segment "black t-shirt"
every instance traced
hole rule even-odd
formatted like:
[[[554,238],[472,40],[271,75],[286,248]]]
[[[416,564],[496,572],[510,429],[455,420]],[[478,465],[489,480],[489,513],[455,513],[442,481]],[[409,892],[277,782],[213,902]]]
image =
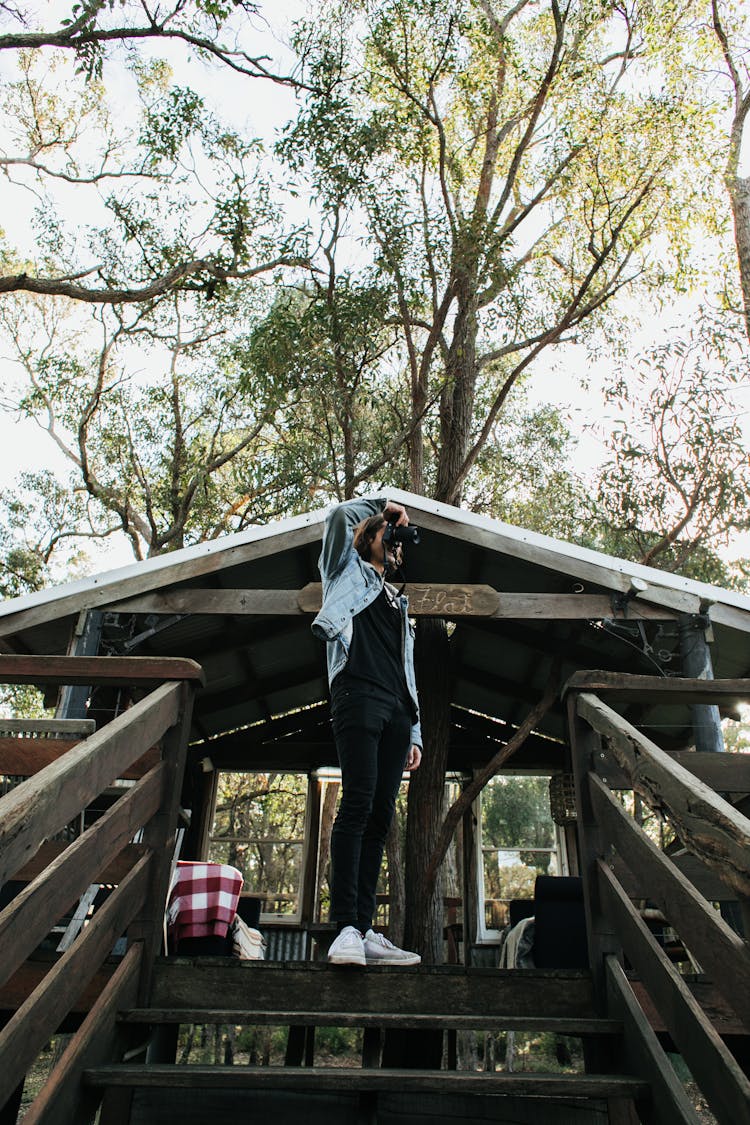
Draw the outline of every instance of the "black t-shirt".
[[[398,603],[385,586],[373,602],[353,618],[353,635],[346,667],[334,681],[349,682],[353,679],[375,684],[393,695],[402,697],[411,706],[410,697],[406,683],[402,655],[402,618]]]

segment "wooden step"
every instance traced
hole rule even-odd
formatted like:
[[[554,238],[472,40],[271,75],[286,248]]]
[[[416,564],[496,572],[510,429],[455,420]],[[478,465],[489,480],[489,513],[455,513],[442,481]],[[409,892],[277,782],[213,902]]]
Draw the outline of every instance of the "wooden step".
[[[449,1012],[459,1016],[483,1015],[525,1019],[592,1019],[595,1015],[591,977],[588,971],[469,969],[453,966],[403,968],[382,966],[362,968],[306,962],[239,962],[229,958],[164,958],[156,963],[150,1002],[153,1009],[198,1012],[212,1011],[261,1013],[268,1012],[356,1012],[364,1015],[388,1012],[410,1015],[441,1015]]]
[[[573,1098],[592,1099],[644,1097],[649,1090],[646,1083],[628,1076],[610,1075],[486,1072],[324,1067],[313,1068],[272,1066],[263,1067],[239,1066],[121,1065],[94,1068],[83,1073],[88,1086],[101,1087],[220,1089],[238,1091],[265,1088],[293,1090],[327,1090],[365,1092],[414,1091]]]
[[[415,1029],[426,1028],[460,1030],[484,1030],[541,1032],[548,1031],[563,1035],[614,1035],[623,1031],[620,1020],[593,1018],[542,1017],[488,1014],[484,1012],[473,1014],[437,1013],[428,1014],[385,1011],[376,1012],[279,1010],[258,1012],[250,1008],[214,1009],[191,1008],[183,1009],[151,1008],[137,1008],[119,1013],[119,1021],[130,1024],[210,1024],[215,1025],[232,1024],[285,1026],[354,1027],[371,1027]]]

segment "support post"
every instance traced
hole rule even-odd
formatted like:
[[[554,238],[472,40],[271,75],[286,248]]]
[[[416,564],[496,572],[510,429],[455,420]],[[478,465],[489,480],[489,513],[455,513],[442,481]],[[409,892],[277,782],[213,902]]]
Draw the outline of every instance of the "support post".
[[[706,635],[711,623],[706,616],[699,614],[682,614],[679,618],[679,635],[682,664],[682,673],[685,677],[709,680],[714,678],[710,649]],[[721,752],[725,749],[718,706],[703,704],[691,704],[689,709],[691,714],[696,751]]]

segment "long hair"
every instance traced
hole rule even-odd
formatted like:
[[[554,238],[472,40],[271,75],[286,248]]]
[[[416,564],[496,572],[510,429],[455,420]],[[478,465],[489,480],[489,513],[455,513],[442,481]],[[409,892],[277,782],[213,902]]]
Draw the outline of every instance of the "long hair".
[[[378,513],[362,521],[354,528],[353,546],[362,559],[371,562],[372,544],[378,532],[387,522],[382,513]]]

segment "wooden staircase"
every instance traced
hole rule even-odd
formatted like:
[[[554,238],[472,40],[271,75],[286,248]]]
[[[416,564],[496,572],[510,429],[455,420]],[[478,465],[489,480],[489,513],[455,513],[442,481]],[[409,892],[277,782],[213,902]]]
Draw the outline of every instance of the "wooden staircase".
[[[150,1006],[121,1011],[120,1018],[136,1042],[146,1042],[152,1029],[190,1024],[269,1025],[289,1027],[285,1066],[183,1066],[163,1058],[88,1069],[83,1078],[89,1087],[106,1091],[105,1110],[114,1103],[122,1111],[121,1091],[133,1092],[130,1125],[186,1125],[210,1120],[219,1099],[244,1119],[257,1115],[302,1113],[308,1125],[319,1118],[328,1122],[450,1120],[532,1121],[538,1125],[577,1121],[608,1123],[611,1109],[632,1104],[649,1104],[649,1085],[640,1078],[617,1072],[622,1050],[622,1021],[595,1016],[590,973],[477,969],[449,967],[406,969],[381,967],[358,970],[315,964],[234,963],[215,959],[188,961],[165,959],[157,963]],[[456,1069],[455,1036],[466,1030],[548,1031],[585,1039],[589,1055],[613,1066],[613,1072],[563,1073],[481,1072]],[[315,1059],[315,1027],[363,1027],[362,1066],[320,1066]],[[437,1041],[437,1053],[430,1066],[429,1050]]]
[[[664,1042],[681,1054],[720,1125],[750,1125],[750,947],[713,908],[717,883],[727,884],[750,933],[750,756],[661,751],[612,707],[636,698],[733,704],[750,696],[750,681],[698,681],[579,673],[567,687],[590,972],[497,970],[448,967],[354,969],[307,963],[238,963],[222,959],[184,960],[159,958],[194,688],[201,682],[201,669],[189,660],[0,656],[0,683],[124,685],[132,704],[103,728],[65,749],[44,747],[43,766],[0,799],[0,882],[24,885],[0,913],[0,1125],[13,1125],[19,1083],[45,1044],[62,1027],[78,1028],[24,1118],[24,1125],[87,1125],[97,1117],[101,1125],[212,1125],[218,1115],[316,1124],[486,1121],[558,1125],[700,1125],[700,1120],[665,1053]],[[585,1074],[539,1074],[459,1069],[456,1036],[466,1030],[542,1031],[582,1037]],[[176,1028],[198,1023],[288,1026],[286,1065],[202,1067],[175,1063]],[[39,960],[38,945],[91,883],[117,884],[112,894],[63,953]],[[617,790],[631,789],[672,823],[686,853],[671,857],[658,849],[619,802]],[[635,903],[652,901],[703,969],[696,982],[680,975],[646,925]],[[315,1054],[315,1027],[362,1027],[362,1066],[328,1067]],[[52,846],[56,834],[122,777],[134,780],[77,839]],[[0,774],[4,762],[32,756],[35,748],[0,739]],[[125,956],[110,956],[125,937]]]

